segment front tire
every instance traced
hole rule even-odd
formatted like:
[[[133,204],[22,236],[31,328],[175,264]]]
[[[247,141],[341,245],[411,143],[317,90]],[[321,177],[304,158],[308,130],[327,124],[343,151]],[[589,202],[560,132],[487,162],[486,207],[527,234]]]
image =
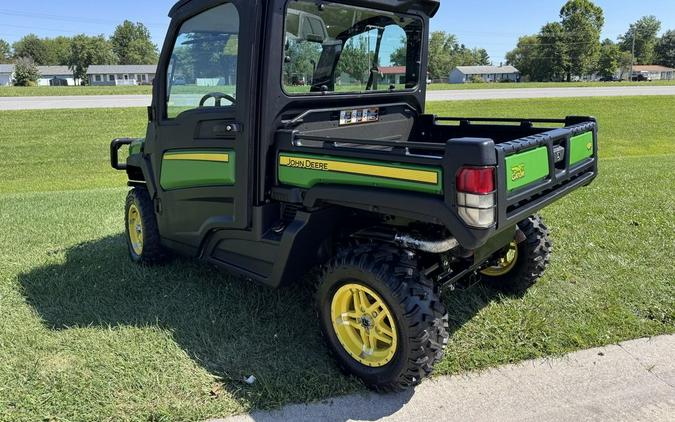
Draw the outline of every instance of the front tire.
[[[499,253],[495,260],[495,265],[483,269],[480,273],[483,282],[492,288],[506,294],[522,295],[543,276],[550,262],[550,257],[552,249],[552,243],[549,237],[549,232],[540,216],[535,215],[518,224],[519,229],[523,232],[525,239],[519,243],[514,242],[507,248]]]
[[[441,359],[448,340],[448,315],[439,297],[438,288],[418,271],[417,262],[413,254],[387,245],[360,245],[352,249],[341,250],[327,266],[322,276],[317,295],[317,305],[322,332],[339,367],[345,372],[359,377],[369,388],[382,392],[400,391],[418,384],[432,372],[434,364]]]
[[[161,245],[159,232],[153,205],[147,189],[138,187],[131,190],[127,197],[125,211],[126,238],[131,260],[137,263],[148,265],[155,265],[163,263],[167,260],[168,254]]]

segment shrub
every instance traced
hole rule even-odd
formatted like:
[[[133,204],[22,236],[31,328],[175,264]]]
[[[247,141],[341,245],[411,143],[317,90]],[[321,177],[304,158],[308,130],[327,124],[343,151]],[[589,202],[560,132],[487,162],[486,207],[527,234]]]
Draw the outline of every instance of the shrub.
[[[17,60],[15,65],[14,84],[16,86],[35,86],[40,76],[37,66],[32,58],[23,57],[18,59]]]

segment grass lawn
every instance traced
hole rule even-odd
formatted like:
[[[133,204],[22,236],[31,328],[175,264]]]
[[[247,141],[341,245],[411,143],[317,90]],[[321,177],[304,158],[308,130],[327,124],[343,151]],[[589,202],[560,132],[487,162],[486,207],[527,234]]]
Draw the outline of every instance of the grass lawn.
[[[450,90],[485,89],[500,89],[545,88],[562,88],[585,87],[611,87],[634,86],[670,86],[675,85],[675,80],[669,81],[635,82],[622,81],[624,82],[534,82],[512,83],[486,83],[452,84],[443,84],[441,83],[429,85],[428,90]]]
[[[72,87],[0,87],[0,97],[49,96],[118,95],[152,95],[152,86],[74,86]],[[489,83],[467,84],[435,84],[429,85],[428,90],[461,90],[486,89],[546,88],[597,87],[636,86],[664,86],[675,85],[675,80],[671,81],[655,81],[647,83],[633,82],[610,83],[604,82],[541,83],[537,82],[531,83]],[[307,92],[309,87],[292,87],[288,90],[295,92]],[[204,93],[212,92],[213,87],[204,87]],[[176,87],[174,92],[180,93],[182,87]],[[354,90],[360,90],[357,86]]]
[[[108,168],[107,144],[113,136],[143,136],[144,109],[121,110],[43,111],[0,112],[0,225],[3,229],[0,249],[0,421],[35,420],[78,421],[101,420],[176,421],[199,420],[363,390],[357,381],[338,374],[320,339],[311,305],[312,290],[306,283],[274,291],[232,279],[208,266],[185,260],[157,269],[140,268],[127,261],[123,233],[124,177]],[[453,333],[445,359],[438,366],[437,374],[451,374],[617,342],[627,339],[675,332],[675,171],[675,136],[669,128],[675,109],[674,97],[639,97],[434,103],[429,109],[440,114],[500,116],[562,116],[568,114],[596,114],[601,124],[602,175],[594,185],[570,195],[544,212],[555,242],[554,261],[546,277],[523,298],[504,298],[480,286],[445,294]],[[259,380],[251,387],[241,380],[253,374]]]
[[[0,97],[18,97],[41,96],[81,96],[104,95],[152,95],[152,86],[69,86],[67,87],[0,87]]]

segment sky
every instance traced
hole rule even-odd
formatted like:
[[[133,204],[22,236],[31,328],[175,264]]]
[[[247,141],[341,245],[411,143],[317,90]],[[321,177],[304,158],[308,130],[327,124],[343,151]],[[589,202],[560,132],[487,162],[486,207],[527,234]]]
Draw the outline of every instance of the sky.
[[[105,2],[84,3],[73,0],[36,0],[26,3],[0,0],[0,38],[13,42],[31,32],[43,37],[70,36],[81,33],[92,35],[101,34],[110,35],[118,24],[126,19],[143,22],[150,29],[155,43],[161,47],[169,21],[166,15],[175,0],[117,0],[113,3]],[[520,36],[537,33],[545,23],[558,20],[559,11],[565,0],[481,0],[477,1],[441,0],[441,9],[436,17],[432,20],[431,29],[457,34],[460,42],[471,48],[476,47],[485,48],[496,66],[504,61],[506,53],[514,48]],[[643,16],[653,14],[663,22],[663,30],[675,29],[675,0],[596,0],[595,2],[604,9],[606,21],[603,37],[615,40],[628,29],[629,24]]]

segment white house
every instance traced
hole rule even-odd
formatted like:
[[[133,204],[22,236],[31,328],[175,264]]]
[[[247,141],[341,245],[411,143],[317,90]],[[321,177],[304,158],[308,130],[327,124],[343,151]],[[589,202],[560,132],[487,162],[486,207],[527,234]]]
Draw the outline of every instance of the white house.
[[[72,86],[76,84],[73,77],[73,72],[66,66],[38,66],[37,68],[40,76],[37,82],[38,86]],[[11,64],[2,64],[0,67],[0,86],[11,86],[13,83],[15,65]]]
[[[147,85],[152,84],[155,77],[157,65],[93,65],[88,68],[87,74],[90,85],[102,86]]]
[[[521,76],[519,70],[512,66],[458,66],[449,74],[449,83],[453,84],[468,83],[478,78],[485,82],[499,82],[504,81],[519,82]]]
[[[669,68],[664,66],[656,65],[635,65],[633,68],[634,76],[641,74],[647,76],[649,80],[655,81],[660,80],[675,80],[675,69]]]
[[[38,86],[72,86],[76,85],[72,70],[70,70],[68,66],[38,66],[38,70],[40,74],[40,78],[38,80]]]
[[[14,65],[6,64],[0,64],[0,86],[8,86],[12,85],[12,81],[14,72]]]

